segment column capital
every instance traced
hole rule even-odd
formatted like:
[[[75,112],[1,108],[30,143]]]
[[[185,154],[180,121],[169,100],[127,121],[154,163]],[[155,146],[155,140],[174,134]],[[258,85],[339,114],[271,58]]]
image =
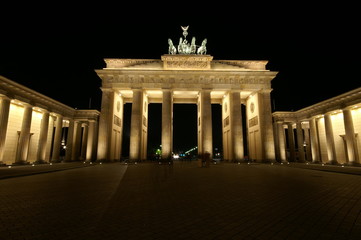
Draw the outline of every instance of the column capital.
[[[100,87],[101,91],[104,92],[111,93],[109,92],[114,92],[114,90],[110,88],[106,88]]]
[[[231,89],[225,92],[230,93],[241,93],[242,91],[243,90]]]
[[[343,108],[340,110],[344,111],[356,109],[358,107],[352,106],[347,106]]]
[[[62,114],[57,113],[55,112],[51,112],[50,114],[55,117],[63,117]]]
[[[93,123],[97,122],[97,121],[93,119],[89,119],[88,118],[87,123]]]
[[[132,87],[131,90],[134,91],[143,91],[143,88],[137,87]]]
[[[90,125],[89,124],[87,121],[83,121],[82,120],[81,125],[85,127]]]
[[[161,90],[163,91],[161,92],[173,92],[173,89],[171,88],[167,88],[163,87]]]
[[[257,92],[259,93],[271,93],[273,89],[262,89]]]
[[[26,102],[22,102],[21,105],[28,108],[33,108],[33,105],[31,104]]]
[[[7,100],[11,100],[12,99],[8,96],[3,94],[0,94],[0,100],[4,100],[3,99]]]
[[[42,113],[50,113],[50,111],[48,109],[42,108],[35,106],[34,105],[33,110],[38,111]]]

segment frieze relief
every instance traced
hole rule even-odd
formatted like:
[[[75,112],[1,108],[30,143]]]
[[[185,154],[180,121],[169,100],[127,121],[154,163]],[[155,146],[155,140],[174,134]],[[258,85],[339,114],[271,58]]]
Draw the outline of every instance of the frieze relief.
[[[160,62],[160,60],[156,59],[104,59],[104,60],[106,63],[107,68],[120,68],[129,67],[141,64],[145,64],[149,63]]]
[[[213,62],[218,63],[216,62],[220,63],[227,64],[240,67],[241,68],[257,70],[266,70],[266,66],[268,62],[269,61],[255,61],[237,60],[216,60]]]
[[[207,68],[209,64],[207,62],[203,62],[195,61],[197,62],[181,61],[168,61],[167,64],[167,68],[177,68],[181,69],[192,68]]]
[[[213,57],[208,55],[205,56],[201,55],[163,55],[161,58],[163,62],[163,65],[164,69],[173,70],[209,70],[211,65],[210,64],[211,60],[212,61]]]
[[[233,84],[260,85],[269,85],[272,77],[268,77],[240,76],[226,76],[222,77],[218,76],[198,76],[174,75],[170,77],[166,75],[120,75],[116,76],[108,74],[99,74],[103,81],[103,84],[121,83],[132,84],[145,84],[149,83],[170,84],[179,84],[177,83],[186,84]]]

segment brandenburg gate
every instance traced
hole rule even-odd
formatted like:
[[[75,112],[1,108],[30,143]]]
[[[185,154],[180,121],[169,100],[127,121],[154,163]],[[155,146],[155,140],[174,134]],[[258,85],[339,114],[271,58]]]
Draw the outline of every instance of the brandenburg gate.
[[[95,71],[102,80],[102,96],[97,155],[97,160],[120,160],[121,154],[123,123],[123,108],[125,103],[132,103],[131,117],[129,161],[141,161],[147,159],[148,111],[148,103],[162,103],[162,122],[161,133],[162,159],[168,160],[172,157],[173,135],[173,104],[197,104],[198,138],[198,154],[213,153],[212,138],[212,121],[211,104],[222,104],[222,124],[223,158],[227,161],[240,161],[244,159],[244,141],[248,141],[248,157],[254,161],[275,160],[275,153],[270,95],[271,90],[271,81],[278,73],[266,69],[267,61],[259,60],[216,60],[210,55],[206,55],[206,47],[207,39],[203,40],[202,45],[196,45],[194,36],[189,44],[186,38],[188,27],[182,27],[184,40],[181,36],[178,46],[173,45],[172,39],[168,39],[169,53],[161,56],[161,59],[104,59],[106,67]],[[246,116],[242,116],[241,105],[246,107]],[[242,118],[246,118],[246,128],[242,123]],[[247,131],[247,138],[243,139],[243,131]]]

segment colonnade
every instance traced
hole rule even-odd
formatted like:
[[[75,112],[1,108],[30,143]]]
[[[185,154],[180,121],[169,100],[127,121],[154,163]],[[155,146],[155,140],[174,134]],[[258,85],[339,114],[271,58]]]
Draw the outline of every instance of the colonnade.
[[[148,103],[162,103],[161,132],[162,160],[167,161],[172,157],[173,145],[173,104],[182,103],[192,103],[197,104],[197,126],[198,155],[208,153],[213,157],[212,109],[211,104],[215,102],[222,105],[222,126],[223,150],[224,160],[229,161],[243,161],[245,157],[245,152],[249,153],[249,157],[254,160],[261,161],[265,159],[274,160],[273,131],[268,129],[268,125],[265,123],[271,122],[272,118],[269,103],[269,92],[260,91],[242,100],[240,90],[223,91],[221,96],[212,99],[212,90],[205,88],[195,91],[182,91],[183,96],[175,95],[176,90],[169,88],[164,88],[158,91],[158,96],[149,96],[149,91],[145,89],[136,88],[129,90],[102,88],[102,107],[99,125],[98,151],[97,161],[110,160],[119,160],[122,156],[121,146],[123,129],[123,108],[125,103],[132,103],[130,130],[129,160],[134,162],[147,160],[148,118]],[[255,107],[250,115],[255,123],[248,127],[252,130],[252,140],[247,145],[252,146],[253,151],[246,151],[244,148],[245,144],[244,133],[248,129],[244,129],[242,118],[248,116],[242,116],[242,102],[246,107],[252,103]],[[190,97],[186,94],[194,94],[196,91],[196,95]],[[271,144],[266,144],[265,140],[271,142]],[[259,105],[259,101],[264,102]]]
[[[78,160],[91,161],[96,159],[96,150],[99,112],[95,110],[76,110],[14,82],[5,78],[0,78],[0,83],[4,83],[3,93],[0,93],[0,164],[24,164],[34,162],[41,163],[50,162],[71,161]]]
[[[122,134],[115,135],[114,129],[119,127],[113,121],[114,116],[120,119],[120,125],[123,126],[123,111],[114,107],[119,102],[122,109],[126,100],[121,95],[114,91],[107,89],[103,89],[102,104],[102,109],[99,127],[98,152],[98,160],[112,159],[116,160],[121,158],[121,150],[115,155],[113,146],[115,142],[121,143]],[[130,142],[129,157],[130,161],[141,161],[147,159],[148,116],[148,109],[149,99],[145,90],[137,89],[133,89],[131,102],[132,104],[130,134]],[[212,156],[213,151],[212,140],[212,125],[211,102],[210,90],[204,90],[199,92],[199,97],[196,103],[198,106],[198,150],[200,155],[208,151]],[[173,110],[174,98],[172,89],[163,89],[160,103],[162,103],[162,122],[161,133],[162,159],[167,161],[172,157],[173,145]],[[121,127],[120,134],[124,130]]]
[[[335,109],[312,115],[307,118],[302,117],[308,108],[293,113],[289,112],[277,112],[273,113],[276,144],[276,157],[281,161],[291,161],[320,163],[360,165],[360,154],[361,150],[359,133],[361,130],[361,110],[360,105],[353,104],[341,109]],[[312,107],[322,106],[322,103]]]

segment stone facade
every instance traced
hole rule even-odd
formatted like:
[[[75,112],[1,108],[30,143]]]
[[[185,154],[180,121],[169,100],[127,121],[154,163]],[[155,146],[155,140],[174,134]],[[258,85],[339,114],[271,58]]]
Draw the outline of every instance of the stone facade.
[[[223,138],[223,145],[225,160],[232,161],[240,161],[244,159],[244,142],[248,141],[249,151],[248,157],[256,161],[273,160],[275,159],[270,98],[271,86],[271,81],[278,73],[266,69],[267,61],[215,60],[209,55],[191,55],[163,55],[160,60],[154,59],[105,59],[106,67],[95,71],[102,80],[103,95],[99,129],[98,160],[111,159],[120,159],[122,150],[116,151],[111,147],[122,139],[121,130],[116,134],[116,124],[111,120],[117,116],[121,127],[124,116],[118,115],[125,103],[132,103],[132,108],[130,142],[130,161],[137,161],[146,160],[147,144],[147,122],[148,117],[147,106],[151,103],[162,103],[162,159],[170,159],[172,152],[172,114],[173,104],[179,103],[198,104],[198,154],[208,153],[213,154],[211,110],[211,104],[222,104]],[[242,117],[252,124],[246,130],[242,124]],[[247,116],[242,116],[241,111],[242,104],[247,108]],[[244,139],[243,131],[247,131],[248,138]],[[114,105],[120,106],[118,110],[113,109]]]

